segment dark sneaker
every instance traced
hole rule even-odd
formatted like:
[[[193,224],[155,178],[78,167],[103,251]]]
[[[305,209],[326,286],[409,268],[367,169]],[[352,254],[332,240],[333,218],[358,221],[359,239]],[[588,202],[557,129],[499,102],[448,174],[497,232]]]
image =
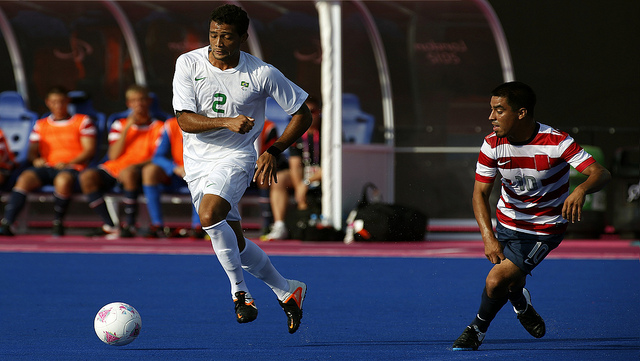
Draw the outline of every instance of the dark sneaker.
[[[135,235],[133,227],[124,225],[120,229],[120,238],[131,238],[135,237]]]
[[[289,291],[285,296],[283,301],[279,300],[279,303],[283,309],[287,316],[288,331],[291,335],[296,332],[300,325],[303,313],[302,310],[302,306],[306,295],[307,287],[305,283],[294,280],[287,280],[289,284]]]
[[[257,308],[255,305],[253,298],[244,291],[239,291],[235,293],[234,303],[236,315],[238,323],[247,323],[253,321],[257,318],[258,312]]]
[[[540,315],[536,312],[531,303],[531,299],[529,291],[525,288],[523,288],[523,293],[526,299],[527,303],[527,308],[523,311],[519,311],[514,308],[514,312],[515,311],[520,322],[523,326],[532,336],[536,338],[540,338],[544,336],[546,332],[546,327],[544,321]]]
[[[9,224],[3,224],[0,224],[0,236],[14,236],[14,233],[12,232]]]
[[[87,238],[88,237],[100,237],[105,236],[106,239],[114,239],[118,238],[119,235],[118,228],[114,226],[103,225],[103,226],[99,228],[93,229],[86,233]]]
[[[468,325],[463,332],[454,343],[452,347],[452,351],[473,351],[477,350],[482,343],[485,337],[485,333],[479,331],[478,327],[475,325]]]
[[[54,221],[53,224],[52,231],[52,235],[56,237],[64,236],[65,233],[65,229],[61,221]]]
[[[145,235],[145,238],[167,238],[171,235],[170,232],[169,228],[166,228],[162,226],[161,226],[154,225],[150,226]]]

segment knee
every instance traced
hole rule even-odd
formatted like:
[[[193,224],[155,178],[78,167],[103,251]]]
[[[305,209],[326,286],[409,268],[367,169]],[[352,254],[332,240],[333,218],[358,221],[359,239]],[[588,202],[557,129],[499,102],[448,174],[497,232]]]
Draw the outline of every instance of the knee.
[[[498,298],[505,295],[508,289],[508,284],[505,280],[495,276],[491,275],[487,277],[485,285],[487,294],[490,298]]]
[[[84,193],[90,193],[95,191],[99,189],[100,185],[100,179],[98,173],[95,169],[88,169],[79,174],[78,179],[83,192]]]
[[[199,213],[200,222],[203,228],[204,227],[208,227],[220,222],[226,218],[226,214],[222,214],[221,212],[217,212],[214,210],[201,211]]]
[[[57,192],[66,194],[71,193],[72,188],[74,179],[72,174],[67,172],[61,172],[55,177],[54,182],[55,187]]]
[[[154,185],[158,184],[162,180],[162,176],[164,173],[161,168],[157,164],[149,163],[143,167],[141,172],[142,178],[142,183],[145,185]]]
[[[16,181],[14,188],[23,191],[28,192],[41,186],[40,181],[36,173],[31,170],[27,170],[20,174],[20,175]]]

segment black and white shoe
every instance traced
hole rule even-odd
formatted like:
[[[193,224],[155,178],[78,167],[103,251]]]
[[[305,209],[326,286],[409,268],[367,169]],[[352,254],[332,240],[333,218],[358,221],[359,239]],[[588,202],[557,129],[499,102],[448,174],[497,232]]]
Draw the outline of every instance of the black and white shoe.
[[[477,350],[482,343],[485,337],[485,333],[480,331],[476,325],[468,325],[463,332],[454,343],[452,347],[452,351],[473,351]]]
[[[531,303],[531,297],[529,291],[525,288],[523,288],[523,293],[525,297],[527,302],[527,306],[524,311],[517,311],[514,306],[514,311],[515,311],[520,322],[523,326],[532,336],[536,338],[540,338],[544,336],[546,332],[546,327],[544,321],[540,315],[536,312]]]

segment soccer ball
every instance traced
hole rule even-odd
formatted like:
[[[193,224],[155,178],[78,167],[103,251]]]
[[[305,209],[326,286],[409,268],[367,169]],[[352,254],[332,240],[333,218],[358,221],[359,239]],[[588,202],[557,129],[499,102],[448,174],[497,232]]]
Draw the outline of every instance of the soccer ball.
[[[106,305],[99,310],[94,321],[94,328],[97,335],[102,341],[109,345],[120,346],[126,345],[134,341],[139,334],[142,324],[140,315],[131,305],[121,302],[115,302]]]

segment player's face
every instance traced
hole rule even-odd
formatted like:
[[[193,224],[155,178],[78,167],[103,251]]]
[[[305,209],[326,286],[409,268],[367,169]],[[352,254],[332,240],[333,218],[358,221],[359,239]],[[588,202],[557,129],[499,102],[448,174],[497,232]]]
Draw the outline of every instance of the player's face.
[[[511,108],[507,102],[507,98],[493,96],[490,101],[491,111],[489,118],[493,126],[493,130],[497,137],[508,137],[515,134],[519,123],[518,120],[523,116],[522,111],[518,111]]]
[[[62,94],[50,94],[47,98],[45,103],[55,120],[56,119],[64,119],[68,118],[68,113],[67,109],[69,102],[69,98]]]
[[[240,36],[237,32],[234,25],[217,23],[212,21],[210,24],[209,38],[211,49],[211,60],[214,66],[216,61],[222,63],[220,64],[236,66],[239,58],[241,44],[245,42],[248,36],[247,34]]]
[[[131,109],[132,113],[141,116],[137,119],[146,121],[146,115],[148,115],[151,102],[150,98],[146,94],[136,91],[129,91],[126,95],[126,103],[128,108]]]

